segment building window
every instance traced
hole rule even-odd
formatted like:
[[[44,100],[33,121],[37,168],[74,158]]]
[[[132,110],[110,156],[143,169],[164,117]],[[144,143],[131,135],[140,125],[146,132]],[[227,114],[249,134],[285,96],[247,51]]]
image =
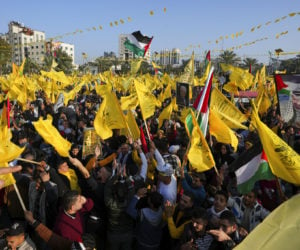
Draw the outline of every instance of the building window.
[[[41,45],[42,50],[44,47],[44,45]]]
[[[34,46],[31,46],[31,49],[34,49]]]
[[[38,46],[36,46],[36,49],[38,49]]]
[[[73,49],[71,46],[70,50],[72,51]]]
[[[36,52],[37,56],[39,53],[40,52]]]

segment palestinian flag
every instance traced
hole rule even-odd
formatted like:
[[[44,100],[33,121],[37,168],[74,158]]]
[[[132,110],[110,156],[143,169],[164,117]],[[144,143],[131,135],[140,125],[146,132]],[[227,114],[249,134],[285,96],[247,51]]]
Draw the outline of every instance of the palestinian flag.
[[[266,154],[265,154],[263,150],[262,152],[258,154],[249,160],[248,162],[238,169],[235,172],[237,179],[237,183],[238,191],[242,194],[246,194],[250,192],[254,187],[255,183],[260,180],[270,180],[274,179],[274,175],[272,173],[268,163]]]
[[[196,99],[193,105],[193,108],[194,106],[196,112],[200,112],[200,114],[198,118],[198,123],[201,129],[204,136],[206,136],[207,132],[208,125],[209,109],[209,103],[210,93],[212,86],[213,75],[214,67],[212,67],[206,82],[205,86]],[[192,135],[191,134],[193,127],[191,118],[191,114],[189,114],[186,119],[186,127],[188,130],[188,134]]]
[[[275,80],[278,98],[280,114],[283,119],[284,120],[288,122],[289,121],[293,118],[294,114],[293,106],[293,102],[291,92],[288,85],[285,84],[281,76],[282,75],[275,74]]]
[[[136,31],[131,34],[127,35],[126,41],[124,42],[124,46],[129,50],[133,52],[136,56],[140,57],[144,57],[149,48],[152,41],[153,37],[151,37],[143,36],[140,31]]]

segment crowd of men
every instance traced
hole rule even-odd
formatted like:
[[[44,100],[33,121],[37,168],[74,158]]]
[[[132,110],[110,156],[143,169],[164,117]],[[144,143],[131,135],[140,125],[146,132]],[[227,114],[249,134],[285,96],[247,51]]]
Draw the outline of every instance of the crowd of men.
[[[139,140],[135,141],[128,136],[119,135],[119,131],[114,131],[113,137],[101,142],[92,155],[82,157],[82,148],[85,128],[93,127],[94,118],[102,99],[95,94],[85,95],[81,92],[66,106],[58,107],[49,102],[42,92],[39,91],[37,100],[22,108],[15,102],[10,103],[10,124],[13,134],[12,142],[26,148],[20,157],[40,163],[34,164],[22,161],[16,161],[9,163],[13,168],[15,180],[26,208],[24,213],[13,185],[1,189],[0,208],[1,249],[110,249],[114,250],[141,249],[145,250],[166,249],[231,249],[241,242],[265,217],[284,200],[298,192],[297,187],[285,182],[280,183],[284,196],[278,190],[276,181],[259,181],[250,193],[242,195],[238,193],[235,174],[229,166],[239,155],[257,144],[259,139],[256,133],[245,130],[236,130],[239,140],[238,151],[234,153],[229,145],[218,143],[211,137],[209,141],[218,172],[213,169],[200,173],[190,167],[186,157],[189,141],[183,124],[174,113],[171,119],[164,121],[162,127],[158,127],[159,110],[144,124],[139,106],[135,111],[137,123],[147,135],[146,126],[149,131],[146,148],[142,146]],[[60,157],[50,145],[36,132],[32,123],[42,117],[46,118],[48,114],[53,115],[53,125],[57,128],[61,135],[73,144],[68,158]],[[285,124],[273,108],[262,120],[293,148],[299,147],[295,129]]]

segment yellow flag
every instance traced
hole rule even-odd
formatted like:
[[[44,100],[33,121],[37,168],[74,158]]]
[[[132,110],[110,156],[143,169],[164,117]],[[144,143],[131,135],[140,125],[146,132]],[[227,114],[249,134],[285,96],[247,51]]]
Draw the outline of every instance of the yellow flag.
[[[193,122],[194,126],[192,134],[191,145],[188,155],[188,158],[193,168],[200,172],[206,171],[210,169],[215,166],[215,163],[212,155],[208,145],[200,128],[192,111],[191,113],[193,118]]]
[[[264,250],[269,249],[275,250],[282,249],[299,249],[300,243],[300,237],[290,237],[298,235],[299,230],[300,198],[300,193],[292,197],[283,203],[264,219],[264,221],[259,224],[243,241],[234,248],[235,250],[264,249]]]
[[[0,167],[7,166],[7,163],[13,160],[19,156],[21,155],[25,148],[21,148],[10,141],[11,137],[11,131],[7,128],[3,128],[0,135]]]
[[[229,93],[237,95],[239,94],[238,87],[237,87],[235,82],[230,82],[224,85],[223,86],[223,90],[227,91]]]
[[[67,157],[69,156],[69,151],[71,147],[71,143],[67,140],[63,138],[59,132],[52,124],[52,120],[53,120],[52,116],[48,115],[46,120],[43,120],[41,117],[37,122],[33,122],[33,124],[36,130],[46,142],[53,146],[60,156]]]
[[[216,110],[220,113],[231,119],[229,120],[234,120],[239,124],[247,121],[247,117],[231,102],[216,88],[213,88],[211,95],[210,105],[211,109],[215,109]],[[229,128],[235,128],[233,127],[229,126],[231,127]]]
[[[300,186],[300,156],[269,128],[262,122],[258,116],[257,110],[255,108],[252,114],[251,120],[253,124],[257,129],[264,150],[268,158],[268,161],[273,174],[286,181]]]
[[[121,129],[126,127],[126,123],[125,122],[123,113],[121,109],[118,101],[115,94],[108,89],[110,88],[106,88],[106,93],[104,93],[103,98],[104,98],[94,120],[94,125],[96,132],[103,140],[107,139],[112,136],[112,129]]]
[[[268,95],[265,87],[263,86],[257,91],[259,91],[258,95],[255,100],[255,103],[258,108],[258,111],[260,115],[267,113],[272,104],[270,99]]]
[[[254,90],[258,87],[256,85],[258,84],[259,72],[260,71],[257,71],[255,77],[253,81],[252,90]]]
[[[192,112],[191,108],[184,108],[181,110],[180,117],[180,121],[184,124],[185,124],[186,118],[191,111],[192,114]]]
[[[126,114],[125,119],[127,123],[128,127],[127,127],[124,129],[122,129],[120,134],[123,135],[130,135],[134,140],[138,140],[140,137],[140,131],[135,119],[135,118],[131,110],[128,110],[127,115]]]
[[[143,119],[145,119],[145,120],[153,115],[155,111],[155,107],[158,106],[162,105],[161,104],[151,92],[141,83],[135,80],[135,86],[139,102],[142,111]]]
[[[10,173],[6,174],[0,175],[0,180],[4,182],[3,187],[7,187],[8,186],[16,183],[15,179],[12,173]],[[4,166],[0,166],[1,169]]]
[[[214,136],[215,136],[217,141],[222,143],[229,144],[234,148],[234,152],[235,151],[237,150],[238,140],[234,132],[216,115],[214,110],[210,110],[209,117],[209,127],[210,133]]]
[[[185,83],[189,83],[187,84],[193,85],[194,81],[194,53],[193,51],[191,58],[185,67],[184,70],[183,74],[180,76],[179,81]]]
[[[176,100],[177,99],[173,98],[172,102],[166,107],[163,109],[158,118],[159,122],[159,124],[158,128],[160,128],[162,126],[163,122],[165,119],[169,120],[171,116],[173,109],[174,105],[176,101]]]
[[[216,115],[229,127],[232,129],[241,129],[248,130],[248,128],[247,127],[236,120],[229,116],[224,113],[221,112],[216,109],[212,109],[211,107],[211,110],[214,110]]]
[[[171,98],[172,94],[171,93],[171,84],[168,84],[161,96],[159,100],[162,102],[166,99],[169,98]]]
[[[19,69],[17,65],[14,63],[12,63],[12,74],[15,76],[19,75],[18,74]]]
[[[133,110],[137,107],[138,103],[138,98],[135,92],[134,94],[133,94],[129,96],[122,96],[120,101],[121,103],[121,109],[124,110]]]
[[[104,140],[111,137],[113,134],[112,130],[106,125],[105,118],[105,109],[107,105],[107,103],[106,105],[107,100],[105,97],[102,102],[94,120],[94,127],[97,134]]]
[[[154,69],[161,69],[161,67],[156,64],[152,61],[152,65]]]
[[[211,66],[211,62],[209,61],[206,67],[206,69],[203,76],[201,77],[197,84],[197,86],[204,86],[209,76],[209,74]]]
[[[266,73],[265,64],[261,69],[258,76],[258,88],[260,88],[264,85],[266,84]]]
[[[7,115],[7,110],[5,102],[2,109],[2,110],[0,122],[0,130],[1,132],[2,128],[4,128],[8,126]]]
[[[230,72],[230,80],[231,82],[235,82],[238,87],[243,90],[245,90],[249,88],[252,85],[253,81],[253,75],[246,70],[241,68],[232,66],[233,65],[223,64],[221,62],[221,67],[224,72]]]
[[[131,63],[131,74],[134,75],[137,73],[140,68],[141,64],[143,61],[143,59],[140,59],[136,60],[132,60]]]

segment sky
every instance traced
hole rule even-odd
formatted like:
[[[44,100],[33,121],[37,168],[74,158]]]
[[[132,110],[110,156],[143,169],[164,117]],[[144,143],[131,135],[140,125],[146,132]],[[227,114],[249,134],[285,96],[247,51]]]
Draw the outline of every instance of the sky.
[[[75,44],[75,62],[79,64],[83,63],[82,52],[86,53],[91,61],[100,56],[106,51],[112,51],[118,54],[118,38],[120,34],[128,34],[139,30],[145,35],[154,37],[151,46],[151,52],[158,51],[165,49],[179,48],[186,59],[194,51],[197,59],[203,60],[206,51],[211,50],[212,57],[217,57],[221,50],[235,47],[234,52],[243,59],[247,57],[255,58],[260,62],[267,64],[269,59],[269,52],[274,53],[275,49],[281,48],[285,52],[300,52],[300,0],[254,0],[250,1],[228,0],[203,1],[199,0],[122,0],[106,1],[98,0],[74,1],[62,0],[41,1],[31,0],[1,1],[0,16],[0,33],[7,33],[9,21],[17,21],[35,30],[45,31],[47,39],[61,35],[60,41]],[[279,57],[285,59],[296,55],[290,55]],[[289,16],[290,13],[297,13],[293,17]],[[287,30],[287,34],[278,35]],[[255,40],[255,44],[247,45]],[[69,34],[77,30],[76,34]],[[237,45],[242,47],[236,49]],[[109,26],[112,21],[113,26]],[[234,34],[234,38],[230,37]]]

